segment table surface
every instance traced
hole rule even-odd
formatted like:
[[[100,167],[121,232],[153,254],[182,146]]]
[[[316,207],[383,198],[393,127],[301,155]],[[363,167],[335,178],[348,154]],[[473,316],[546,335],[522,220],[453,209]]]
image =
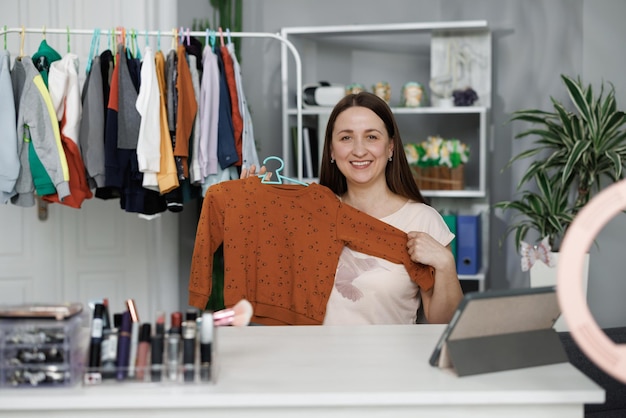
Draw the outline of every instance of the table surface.
[[[204,415],[211,409],[238,412],[234,416],[253,411],[255,416],[263,416],[259,411],[277,409],[286,412],[296,408],[333,410],[342,407],[347,416],[350,409],[374,411],[394,407],[403,409],[420,407],[423,411],[444,406],[464,412],[463,408],[491,407],[500,414],[499,407],[514,407],[532,406],[548,411],[553,407],[565,406],[577,416],[584,403],[604,403],[604,391],[569,363],[558,364],[463,377],[459,378],[450,370],[429,366],[428,359],[444,327],[439,325],[349,326],[348,327],[318,326],[260,326],[219,328],[216,337],[216,382],[211,384],[162,385],[150,383],[113,383],[95,387],[6,389],[0,391],[0,413],[11,411],[13,416],[25,416],[29,413],[64,411],[67,417],[71,411],[141,411],[204,410]],[[34,394],[38,402],[32,402]]]

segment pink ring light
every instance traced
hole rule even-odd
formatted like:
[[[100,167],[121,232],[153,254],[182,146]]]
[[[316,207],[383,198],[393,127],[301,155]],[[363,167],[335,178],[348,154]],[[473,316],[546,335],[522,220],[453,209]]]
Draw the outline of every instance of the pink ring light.
[[[626,384],[626,345],[616,344],[599,328],[588,307],[585,294],[583,290],[583,265],[584,257],[597,235],[611,219],[626,208],[626,180],[621,180],[608,187],[597,195],[579,212],[566,233],[560,251],[557,272],[557,296],[562,312],[573,338],[581,349],[597,366],[616,379]]]

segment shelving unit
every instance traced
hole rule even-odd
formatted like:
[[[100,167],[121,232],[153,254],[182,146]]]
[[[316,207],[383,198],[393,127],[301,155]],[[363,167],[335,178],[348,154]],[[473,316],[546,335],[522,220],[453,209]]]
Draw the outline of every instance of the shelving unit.
[[[300,55],[302,74],[297,74],[293,67],[294,61],[289,57],[287,48],[283,46],[281,55],[283,158],[290,175],[309,181],[317,179],[304,177],[302,154],[302,126],[314,127],[318,134],[318,154],[321,155],[325,126],[333,107],[308,106],[300,107],[295,102],[304,85],[326,81],[332,84],[345,85],[360,83],[370,90],[376,82],[383,81],[390,83],[392,94],[389,104],[396,117],[404,143],[421,142],[431,135],[439,135],[445,138],[457,138],[470,147],[470,160],[464,167],[465,187],[461,190],[422,190],[437,209],[447,209],[461,213],[487,213],[483,218],[483,255],[481,271],[477,275],[460,276],[461,280],[477,280],[479,291],[485,288],[488,247],[488,211],[487,158],[489,117],[491,102],[491,35],[486,20],[470,21],[295,27],[281,28],[281,36],[292,43]],[[437,97],[431,94],[430,83],[432,79],[449,79],[451,88],[464,88],[469,85],[477,91],[479,99],[472,107],[438,106]],[[403,107],[401,97],[402,86],[409,81],[421,83],[426,93],[425,102],[421,107],[413,108]],[[301,124],[295,123],[301,118]]]

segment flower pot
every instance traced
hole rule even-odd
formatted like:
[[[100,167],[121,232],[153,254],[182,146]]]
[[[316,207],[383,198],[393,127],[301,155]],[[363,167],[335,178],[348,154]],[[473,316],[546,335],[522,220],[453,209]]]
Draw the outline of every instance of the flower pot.
[[[531,287],[555,286],[557,283],[558,252],[552,252],[551,255],[554,261],[554,267],[550,267],[540,261],[535,262],[530,269],[530,283]],[[585,255],[584,265],[583,286],[585,295],[587,292],[588,272],[589,266],[589,253]],[[569,331],[569,330],[563,316],[560,316],[554,325],[554,329],[560,332]]]
[[[462,165],[452,168],[445,166],[421,167],[412,164],[411,168],[418,187],[422,190],[462,190],[464,187],[464,166]]]

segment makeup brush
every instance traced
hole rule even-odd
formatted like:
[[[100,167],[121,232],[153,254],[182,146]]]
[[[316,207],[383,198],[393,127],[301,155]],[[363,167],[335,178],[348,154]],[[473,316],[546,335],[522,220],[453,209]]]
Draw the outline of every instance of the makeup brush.
[[[248,300],[242,299],[231,308],[224,309],[213,313],[214,325],[217,326],[247,326],[249,323],[253,313],[253,309],[252,306]]]

